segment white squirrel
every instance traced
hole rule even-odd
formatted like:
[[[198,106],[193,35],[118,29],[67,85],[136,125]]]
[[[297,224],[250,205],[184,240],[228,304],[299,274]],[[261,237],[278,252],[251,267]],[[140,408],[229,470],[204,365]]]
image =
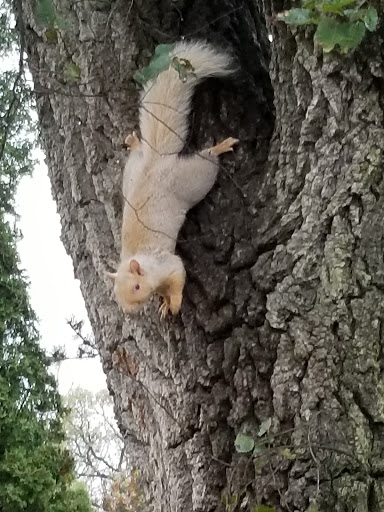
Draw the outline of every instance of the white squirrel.
[[[131,152],[125,167],[123,183],[124,206],[121,247],[121,260],[116,273],[107,273],[114,281],[114,291],[117,302],[127,314],[137,312],[156,293],[164,298],[159,310],[162,319],[170,312],[177,315],[181,306],[186,274],[182,260],[175,253],[177,237],[189,209],[203,199],[214,185],[219,168],[218,155],[232,150],[238,139],[228,138],[219,144],[189,156],[178,156],[185,144],[188,131],[188,120],[194,88],[204,78],[232,74],[231,59],[227,54],[218,51],[205,42],[181,42],[176,44],[170,54],[171,60],[174,56],[182,62],[189,62],[194,70],[182,80],[174,68],[170,67],[146,84],[141,96],[140,117],[141,141],[135,132],[127,136],[125,141]]]

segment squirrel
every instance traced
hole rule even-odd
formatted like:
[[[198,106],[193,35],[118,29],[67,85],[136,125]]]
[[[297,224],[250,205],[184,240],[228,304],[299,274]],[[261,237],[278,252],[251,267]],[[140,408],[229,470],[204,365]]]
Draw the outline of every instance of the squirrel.
[[[146,84],[141,95],[139,118],[141,140],[135,132],[127,136],[125,142],[130,152],[124,171],[123,186],[124,205],[121,246],[121,261],[115,273],[107,273],[114,281],[114,294],[118,303],[126,313],[134,313],[140,310],[155,293],[164,299],[158,311],[162,319],[170,312],[175,315],[180,311],[186,274],[181,258],[174,253],[177,237],[188,211],[205,197],[214,185],[219,169],[218,155],[231,151],[238,140],[231,137],[214,146],[189,156],[179,155],[185,144],[188,131],[188,120],[194,88],[204,78],[232,74],[231,59],[227,54],[218,51],[206,42],[177,42],[170,53],[170,59],[175,58],[192,66],[193,72],[181,78],[176,70],[171,66]]]

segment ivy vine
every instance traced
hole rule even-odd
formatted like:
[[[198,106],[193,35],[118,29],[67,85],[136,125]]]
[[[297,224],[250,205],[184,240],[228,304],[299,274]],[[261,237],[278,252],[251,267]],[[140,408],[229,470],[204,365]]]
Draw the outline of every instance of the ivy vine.
[[[277,19],[289,25],[297,26],[316,25],[315,42],[321,46],[326,53],[331,51],[338,47],[341,53],[345,53],[356,48],[361,43],[367,31],[374,32],[378,25],[378,13],[375,7],[367,4],[366,0],[302,0],[302,8],[295,8],[282,12],[277,15]]]

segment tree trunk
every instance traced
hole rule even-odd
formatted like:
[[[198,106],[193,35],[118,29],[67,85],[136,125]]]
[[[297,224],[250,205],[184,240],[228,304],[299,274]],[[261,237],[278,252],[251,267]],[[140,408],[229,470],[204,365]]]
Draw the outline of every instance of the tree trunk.
[[[43,145],[46,152],[53,193],[61,217],[63,242],[74,263],[115,403],[117,419],[133,457],[148,479],[153,510],[166,512],[254,510],[256,504],[266,504],[281,512],[306,511],[315,503],[319,511],[384,511],[384,475],[381,455],[384,448],[383,340],[382,323],[384,300],[382,143],[384,139],[382,57],[378,33],[367,38],[356,52],[346,55],[326,54],[314,46],[312,30],[291,30],[274,18],[288,3],[250,0],[169,0],[57,2],[57,9],[66,26],[54,35],[37,24],[33,0],[24,0],[19,24],[26,37],[27,51],[35,85]],[[156,44],[175,41],[182,35],[205,38],[232,49],[241,67],[232,80],[209,80],[196,93],[188,151],[231,135],[242,140],[235,156],[224,157],[219,181],[208,197],[189,214],[177,245],[188,274],[181,317],[161,323],[153,303],[141,316],[129,319],[121,314],[112,297],[112,286],[104,275],[118,260],[122,211],[121,179],[125,153],[123,142],[128,132],[137,127],[137,92],[131,75],[145,63]],[[235,453],[234,438],[243,431],[257,440],[260,423],[272,419],[267,441],[252,458]],[[269,45],[264,18],[274,41]]]

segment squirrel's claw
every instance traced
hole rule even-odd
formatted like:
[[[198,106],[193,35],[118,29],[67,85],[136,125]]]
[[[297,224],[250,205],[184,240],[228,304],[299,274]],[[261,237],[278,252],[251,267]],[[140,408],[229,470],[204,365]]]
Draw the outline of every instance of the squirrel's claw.
[[[163,299],[163,303],[160,305],[159,310],[160,318],[163,320],[167,315],[170,311],[173,315],[177,315],[179,313],[181,306],[182,299],[182,295],[181,294],[174,297],[173,296],[169,297],[164,297]]]
[[[160,319],[163,320],[164,320],[167,315],[169,311],[169,305],[167,300],[165,298],[164,301],[160,306],[158,311],[160,315]]]

